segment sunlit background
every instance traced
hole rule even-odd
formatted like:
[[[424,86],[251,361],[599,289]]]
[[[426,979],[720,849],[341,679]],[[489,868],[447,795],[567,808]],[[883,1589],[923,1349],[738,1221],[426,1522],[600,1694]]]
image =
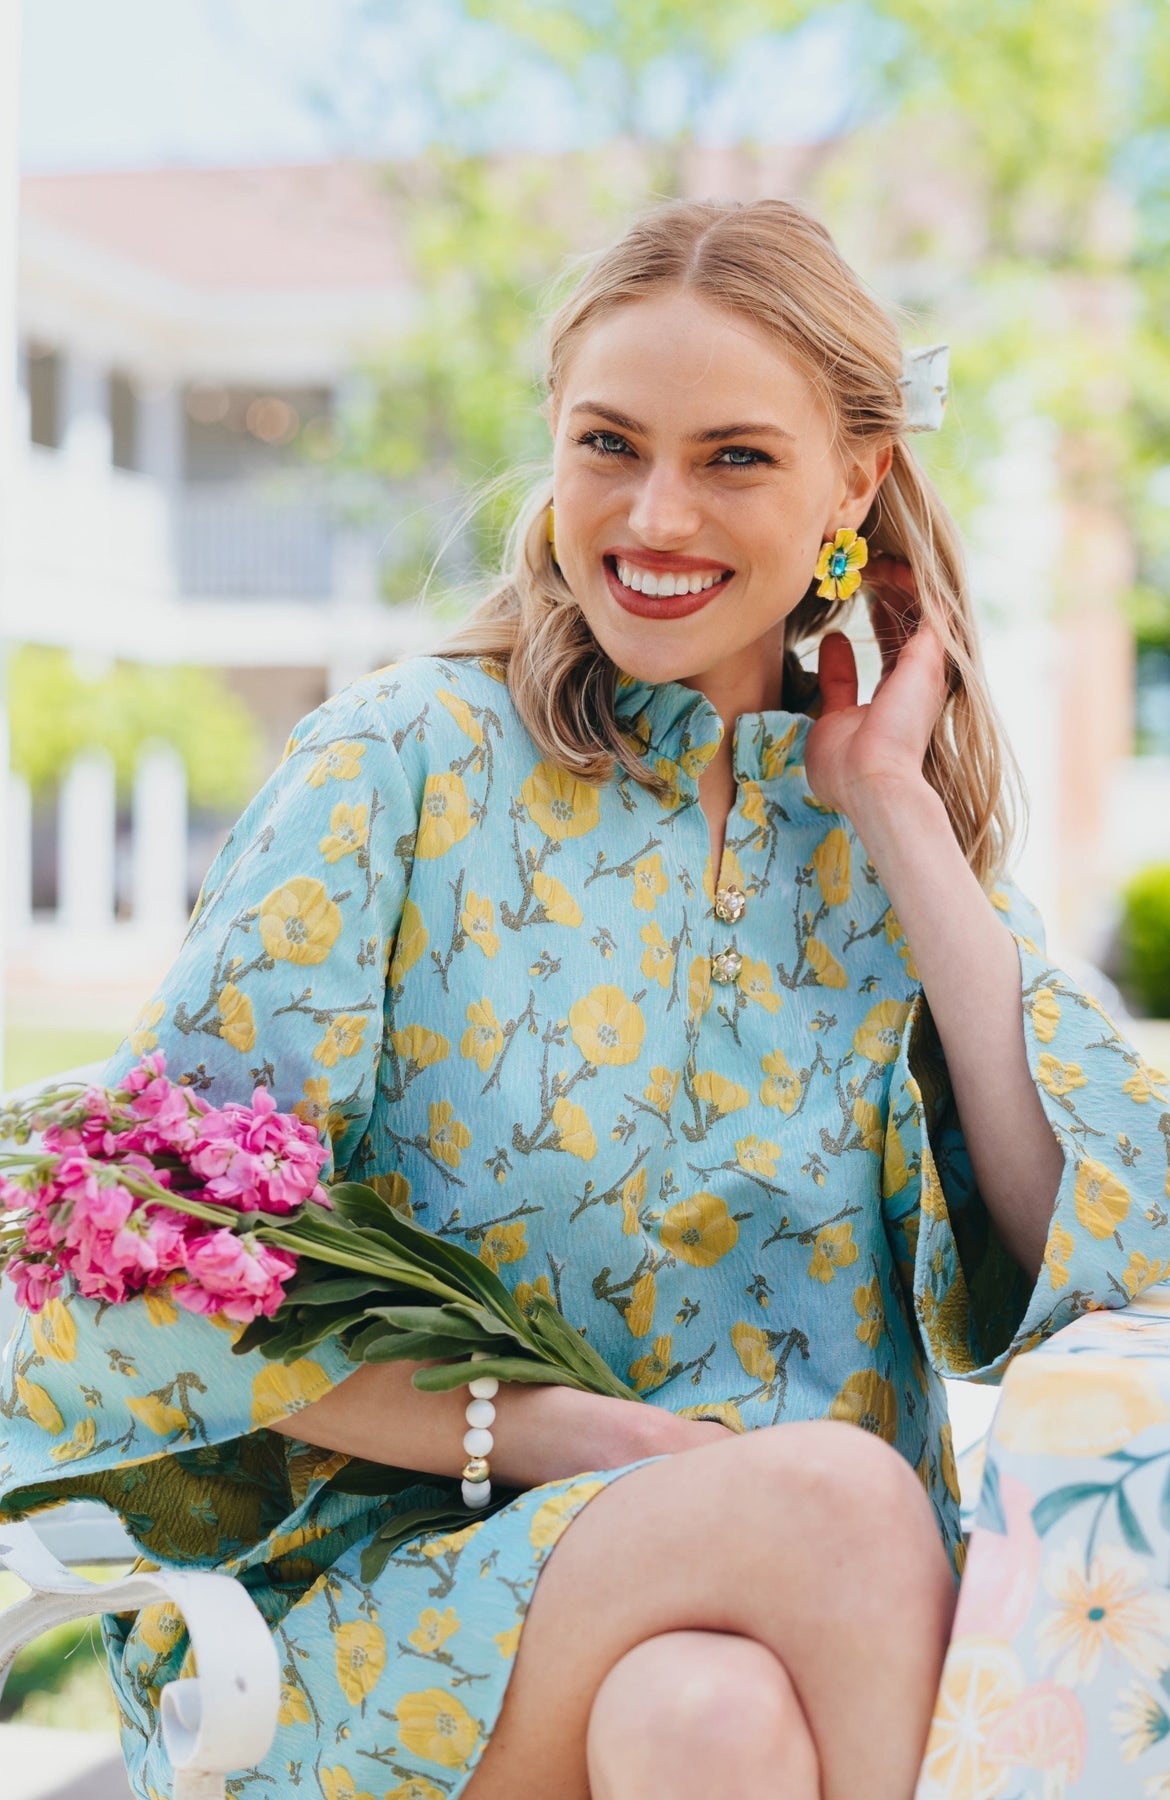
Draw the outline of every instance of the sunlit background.
[[[796,196],[819,212],[871,287],[898,313],[906,346],[951,343],[951,400],[943,432],[915,440],[965,532],[993,688],[1031,793],[1031,823],[1016,872],[1047,918],[1050,938],[1157,1061],[1170,1053],[1170,37],[1161,0],[735,0],[427,0],[36,0],[23,8],[19,110],[0,102],[0,208],[0,332],[13,340],[0,388],[0,609],[11,761],[0,810],[4,1085],[14,1086],[104,1055],[128,1028],[173,955],[206,865],[301,716],[351,677],[428,644],[469,601],[509,515],[507,491],[471,508],[486,481],[546,456],[539,400],[540,314],[568,257],[603,243],[646,201],[667,195]],[[15,69],[16,0],[0,0],[0,76]],[[73,1722],[86,1722],[84,1680],[70,1689]]]

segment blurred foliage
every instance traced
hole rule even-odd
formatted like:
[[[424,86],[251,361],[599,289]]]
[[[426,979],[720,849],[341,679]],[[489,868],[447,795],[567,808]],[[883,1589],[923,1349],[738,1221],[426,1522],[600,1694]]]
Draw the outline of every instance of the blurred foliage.
[[[185,763],[191,803],[196,806],[229,809],[242,803],[253,791],[260,772],[262,741],[259,727],[248,707],[212,672],[198,668],[117,664],[108,672],[90,679],[64,650],[23,644],[10,655],[8,667],[12,766],[39,796],[57,783],[80,750],[105,749],[113,758],[120,793],[130,792],[137,755],[150,740],[161,740],[175,747]]]
[[[1123,982],[1134,1000],[1148,1016],[1170,1018],[1170,864],[1163,863],[1150,866],[1134,877],[1123,889],[1120,940]]]

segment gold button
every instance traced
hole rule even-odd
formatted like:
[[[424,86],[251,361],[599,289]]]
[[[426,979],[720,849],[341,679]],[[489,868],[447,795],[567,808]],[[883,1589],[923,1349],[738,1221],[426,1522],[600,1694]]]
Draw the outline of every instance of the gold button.
[[[735,923],[743,916],[746,908],[746,897],[740,888],[733,885],[717,888],[715,896],[714,909],[717,916],[722,922]]]
[[[489,1465],[487,1459],[480,1457],[471,1457],[465,1465],[462,1471],[462,1478],[469,1482],[477,1484],[488,1479],[489,1475]]]
[[[711,960],[711,968],[712,978],[717,982],[724,985],[732,983],[736,980],[742,967],[743,959],[739,952],[733,949],[727,949],[714,956]]]

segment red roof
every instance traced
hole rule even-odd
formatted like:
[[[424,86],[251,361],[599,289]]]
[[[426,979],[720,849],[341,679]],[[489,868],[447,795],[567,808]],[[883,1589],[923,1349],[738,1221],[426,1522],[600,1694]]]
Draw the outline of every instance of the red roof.
[[[355,159],[328,163],[231,169],[162,169],[23,176],[21,183],[22,214],[185,284],[208,288],[339,289],[399,287],[404,277],[393,213],[380,166]]]

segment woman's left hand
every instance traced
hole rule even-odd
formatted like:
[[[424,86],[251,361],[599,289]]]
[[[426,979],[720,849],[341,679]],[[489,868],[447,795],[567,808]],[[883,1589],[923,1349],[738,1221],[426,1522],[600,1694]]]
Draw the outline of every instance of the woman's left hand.
[[[823,710],[807,734],[805,759],[806,777],[818,801],[852,818],[868,787],[921,783],[925,752],[946,698],[946,654],[934,629],[921,623],[909,564],[879,556],[867,568],[866,585],[873,597],[872,618],[882,658],[882,673],[869,704],[859,705],[857,670],[852,644],[842,631],[829,632],[820,642],[818,668]]]

